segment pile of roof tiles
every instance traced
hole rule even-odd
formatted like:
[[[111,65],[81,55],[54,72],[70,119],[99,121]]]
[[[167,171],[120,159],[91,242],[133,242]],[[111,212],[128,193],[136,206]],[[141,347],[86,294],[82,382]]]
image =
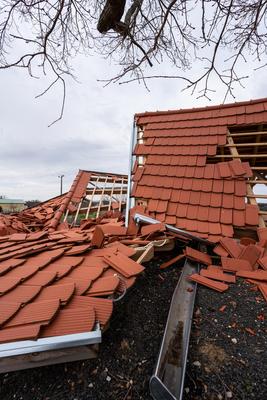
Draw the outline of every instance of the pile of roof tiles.
[[[267,122],[267,99],[254,101],[201,108],[161,112],[149,112],[136,115],[136,123],[142,134],[142,141],[136,144],[133,153],[136,157],[136,162],[132,171],[134,183],[131,194],[138,202],[147,204],[146,210],[151,217],[217,243],[223,237],[233,237],[235,229],[243,228],[248,229],[256,229],[259,222],[258,205],[247,204],[245,200],[246,194],[246,182],[253,175],[249,164],[236,159],[228,162],[219,162],[215,156],[225,149],[229,127],[241,128],[247,124],[261,124]]]
[[[0,236],[9,235],[18,232],[29,232],[29,230],[23,222],[16,216],[10,215],[0,214]]]
[[[17,233],[0,237],[0,343],[65,335],[75,333],[88,332],[94,329],[96,322],[100,323],[102,330],[106,327],[112,313],[114,297],[120,296],[135,283],[136,276],[142,272],[144,268],[133,259],[136,252],[135,248],[126,246],[130,244],[136,246],[148,244],[153,238],[164,239],[174,236],[167,233],[164,224],[149,225],[140,227],[136,226],[133,233],[133,220],[131,226],[127,229],[119,218],[108,218],[103,216],[98,222],[91,220],[81,228],[64,230],[52,232],[44,231],[29,233]]]
[[[64,195],[49,200],[40,204],[39,205],[22,211],[16,214],[17,218],[32,231],[37,231],[45,229],[49,226],[54,218],[55,214],[61,205],[64,200],[65,196]]]
[[[220,257],[218,264],[214,265],[210,256],[197,250],[187,247],[185,251],[185,256],[190,259],[198,262],[207,267],[201,269],[199,274],[192,274],[189,279],[203,285],[220,292],[224,292],[229,288],[229,284],[234,284],[236,281],[236,277],[242,277],[248,282],[256,286],[261,292],[267,302],[267,228],[257,228],[259,241],[256,243],[252,238],[244,238],[239,241],[229,238],[222,238],[217,246],[213,250],[216,255]]]
[[[32,231],[46,230],[53,231],[57,229],[64,229],[68,228],[68,223],[61,223],[62,217],[67,210],[71,212],[76,211],[78,205],[85,193],[87,185],[90,179],[91,173],[87,171],[80,170],[74,180],[70,189],[66,194],[53,198],[34,207],[26,209],[21,212],[16,214],[17,218]]]

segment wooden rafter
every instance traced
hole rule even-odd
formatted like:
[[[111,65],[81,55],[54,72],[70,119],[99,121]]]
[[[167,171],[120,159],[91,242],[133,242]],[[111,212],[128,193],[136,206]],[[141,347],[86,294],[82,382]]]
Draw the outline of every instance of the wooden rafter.
[[[234,142],[233,135],[235,134],[231,134],[228,130],[227,140],[228,144],[232,146],[229,147],[231,153],[230,157],[235,159],[239,159],[241,162],[242,155],[243,157],[244,158],[244,155],[239,154]],[[249,203],[252,204],[259,206],[256,199],[261,197],[260,196],[262,195],[255,195],[252,188],[251,184],[248,180],[247,183],[247,198]],[[264,218],[263,218],[261,213],[259,213],[259,226],[261,227],[265,227],[265,223]],[[245,156],[247,158],[252,159],[256,156],[259,156],[258,154],[253,154],[249,155]],[[267,157],[267,153],[266,155],[260,155],[260,156]],[[266,196],[263,198],[267,198],[267,194]],[[256,133],[259,134],[259,132]]]

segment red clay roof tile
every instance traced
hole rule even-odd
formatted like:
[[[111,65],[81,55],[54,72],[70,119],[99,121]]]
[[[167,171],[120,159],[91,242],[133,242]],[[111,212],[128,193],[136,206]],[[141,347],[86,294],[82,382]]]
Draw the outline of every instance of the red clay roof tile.
[[[234,233],[233,226],[231,225],[221,224],[221,232],[223,236],[232,237],[233,237]]]
[[[55,271],[39,271],[36,273],[31,277],[26,280],[25,281],[25,285],[32,286],[45,286],[49,284],[56,278],[57,274],[57,272]]]
[[[244,211],[238,210],[233,210],[233,222],[234,226],[241,227],[243,227],[245,224],[245,215]]]
[[[2,300],[10,303],[13,302],[18,303],[25,304],[29,302],[35,298],[41,290],[41,286],[30,286],[22,284],[22,285],[17,286],[13,289],[7,292],[1,296]]]
[[[220,193],[211,193],[210,205],[213,207],[221,207],[222,203],[222,194]]]
[[[245,214],[245,221],[247,225],[252,225],[257,226],[259,222],[259,213],[258,215],[259,210],[257,205],[247,204],[246,203]]]
[[[65,308],[66,309],[70,308],[74,309],[77,308],[79,309],[83,308],[88,309],[88,305],[94,308],[95,312],[95,317],[96,321],[100,322],[101,326],[105,326],[109,320],[111,316],[113,309],[113,301],[109,299],[105,299],[97,298],[86,296],[74,296],[72,300],[70,302]]]
[[[58,298],[54,300],[40,301],[36,301],[32,303],[26,305],[18,311],[18,313],[5,324],[5,327],[23,326],[23,325],[35,323],[48,324],[55,315],[59,309],[60,303]]]
[[[92,284],[88,291],[84,294],[87,296],[105,296],[110,295],[114,293],[118,287],[120,282],[119,278],[116,276],[110,276],[108,277],[102,277],[98,279],[94,282]]]
[[[248,163],[237,160],[215,164],[207,164],[207,155],[209,162],[215,154],[218,145],[223,146],[226,142],[226,137],[229,124],[233,125],[246,123],[245,114],[241,114],[239,110],[245,113],[245,107],[235,104],[230,106],[213,106],[212,111],[208,108],[192,110],[180,110],[166,113],[162,112],[149,113],[139,118],[138,122],[145,120],[144,136],[151,139],[148,150],[152,153],[160,153],[157,155],[151,154],[146,158],[145,169],[151,162],[159,168],[154,170],[153,180],[147,181],[146,185],[151,185],[152,191],[156,186],[164,188],[166,183],[170,176],[176,177],[168,187],[176,189],[171,192],[171,203],[179,203],[177,209],[177,226],[192,229],[191,206],[185,215],[183,208],[179,209],[180,204],[208,207],[224,208],[220,210],[221,235],[232,237],[234,233],[233,226],[242,227],[246,225],[252,225],[252,216],[251,212],[246,215],[246,221],[240,211],[245,209],[246,183],[245,178],[253,175]],[[166,210],[148,208],[152,216],[156,211],[162,222],[168,215],[173,222],[175,213],[173,205],[172,211],[168,212],[169,205]],[[208,215],[199,218],[201,223],[208,219],[213,229],[213,224],[218,224],[217,217],[214,212],[209,211]],[[256,114],[250,113],[247,121],[257,120]],[[162,201],[163,199],[170,200],[168,192],[164,197],[159,196],[154,198]],[[218,239],[219,235],[214,235],[210,234],[212,240]],[[207,234],[200,231],[198,224],[195,223],[200,234]],[[202,231],[207,225],[199,224]],[[171,119],[166,121],[166,117]],[[205,194],[209,195],[206,199]]]
[[[143,226],[141,229],[141,235],[148,235],[157,232],[164,232],[165,230],[165,224],[159,223],[155,224],[152,224]]]
[[[242,176],[246,174],[246,170],[244,168],[242,164],[239,160],[233,160],[229,162],[229,165],[233,173],[233,175],[238,176]]]
[[[1,262],[0,265],[0,275],[1,275],[7,272],[15,267],[20,265],[24,263],[26,261],[23,259],[16,259],[11,258]]]
[[[222,292],[226,291],[228,289],[228,285],[221,282],[217,282],[213,280],[197,274],[194,274],[190,276],[189,275],[188,279],[197,283],[208,287],[217,291]]]
[[[210,208],[208,207],[199,206],[198,209],[197,219],[200,221],[207,221],[209,220],[209,216]]]
[[[115,254],[111,255],[104,256],[104,258],[108,265],[112,267],[117,271],[127,278],[129,278],[138,274],[140,273],[145,269],[141,265],[122,254],[113,255]]]
[[[42,289],[40,293],[35,300],[35,302],[54,300],[58,300],[59,299],[61,303],[65,303],[68,302],[72,295],[74,294],[75,290],[75,285],[74,283],[62,284],[58,283],[60,284],[48,286]]]
[[[81,278],[73,277],[68,277],[70,276],[60,279],[60,280],[53,283],[53,286],[58,285],[73,284],[75,285],[75,289],[74,293],[77,295],[83,295],[90,287],[93,281],[86,277]]]
[[[228,162],[222,162],[217,164],[219,169],[219,171],[221,178],[228,178],[232,176],[232,173],[229,166]]]
[[[5,328],[0,330],[0,343],[12,342],[22,340],[33,340],[37,339],[41,326],[40,324],[29,324],[25,325],[8,328]]]
[[[221,244],[218,244],[213,250],[214,253],[222,257],[227,257],[228,255],[228,253]]]
[[[220,216],[221,210],[220,208],[210,207],[209,210],[209,221],[212,222],[219,222],[220,220]]]
[[[234,239],[228,238],[223,238],[220,240],[220,244],[231,257],[235,258],[239,258],[239,257],[241,253],[242,249]]]
[[[255,245],[251,244],[244,248],[239,256],[240,259],[243,259],[248,261],[253,268],[257,262],[258,258],[260,258],[262,254],[262,250]]]
[[[209,222],[209,231],[208,231],[211,235],[215,235],[217,236],[216,241],[214,237],[214,242],[218,242],[220,238],[221,232],[221,225],[218,223],[213,223]],[[213,239],[212,240],[213,242]]]
[[[104,268],[100,266],[95,266],[86,267],[78,266],[70,272],[67,276],[68,277],[74,277],[83,279],[84,277],[89,279],[91,280],[95,280],[102,275]]]
[[[82,245],[74,246],[70,249],[65,252],[65,255],[69,256],[72,255],[77,255],[81,254],[85,252],[91,248],[91,244],[84,244]]]
[[[241,277],[258,280],[259,281],[267,281],[267,271],[258,270],[256,271],[237,271],[236,275],[240,277]]]
[[[21,280],[19,277],[15,277],[11,278],[9,277],[3,276],[1,277],[0,278],[0,294],[3,294],[14,288],[19,284]]]
[[[85,332],[91,332],[95,324],[95,312],[92,306],[89,305],[85,308],[71,308],[61,310],[59,314],[56,317],[53,323],[43,329],[41,333],[41,337],[49,337],[65,335],[70,334],[75,334]]]
[[[235,283],[236,281],[236,279],[234,275],[228,274],[221,272],[218,270],[214,270],[208,269],[210,270],[201,269],[200,274],[202,276],[212,279],[224,282],[231,283]]]
[[[251,265],[250,264],[247,260],[242,259],[230,258],[223,257],[221,258],[222,266],[223,270],[233,272],[241,271],[242,270],[251,271],[252,269]]]
[[[185,251],[184,252],[185,256],[195,261],[197,261],[203,264],[209,265],[210,263],[211,265],[211,259],[209,255],[205,253],[201,252],[190,247],[186,247]]]
[[[20,303],[14,303],[16,302],[10,303],[6,302],[2,300],[1,299],[0,306],[0,325],[2,325],[15,315],[16,313],[19,309],[21,305]]]

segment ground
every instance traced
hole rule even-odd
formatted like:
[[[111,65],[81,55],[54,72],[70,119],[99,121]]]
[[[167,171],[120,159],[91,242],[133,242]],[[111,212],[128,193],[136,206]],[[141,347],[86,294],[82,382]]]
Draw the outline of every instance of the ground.
[[[105,332],[98,359],[13,372],[0,375],[0,400],[20,399],[26,400],[151,400],[149,393],[149,380],[156,362],[165,326],[172,294],[180,275],[182,264],[167,269],[163,271],[158,268],[163,259],[158,258],[147,265],[145,273],[139,277],[135,286],[116,307],[109,329]],[[237,285],[232,286],[228,292],[221,294],[202,287],[198,289],[190,345],[185,387],[184,399],[244,399],[265,400],[267,391],[267,369],[264,360],[264,350],[266,353],[266,321],[263,316],[265,304],[259,292],[251,291],[251,285],[245,283],[240,280]],[[218,310],[226,304],[224,311]],[[251,328],[251,332],[246,331],[245,328]]]

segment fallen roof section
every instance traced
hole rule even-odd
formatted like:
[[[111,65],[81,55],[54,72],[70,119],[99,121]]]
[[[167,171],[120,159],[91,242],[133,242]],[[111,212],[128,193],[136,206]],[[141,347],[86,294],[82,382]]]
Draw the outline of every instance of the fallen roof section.
[[[128,179],[127,175],[93,171],[79,170],[68,192],[60,196],[53,198],[42,203],[37,206],[24,210],[13,217],[14,221],[9,222],[5,222],[5,225],[12,227],[14,230],[2,228],[2,235],[21,231],[26,232],[30,230],[32,231],[47,230],[51,232],[57,230],[80,225],[81,221],[90,218],[100,217],[104,213],[108,211],[112,214],[116,212],[120,213],[125,209],[127,194],[127,185]],[[0,233],[1,231],[1,217],[0,219]]]
[[[134,166],[132,172],[133,185],[130,193],[137,205],[143,205],[150,216],[161,221],[217,243],[221,237],[243,236],[248,231],[254,233],[258,226],[264,227],[267,216],[265,206],[259,202],[267,200],[266,190],[259,194],[252,192],[256,184],[266,186],[267,138],[267,98],[253,101],[201,108],[162,112],[136,114],[136,143],[133,150]]]
[[[136,234],[129,233],[120,218],[107,218],[107,214],[90,221],[89,226],[51,232],[47,231],[28,233],[16,233],[0,238],[0,359],[0,372],[16,369],[14,360],[7,363],[3,362],[7,357],[17,357],[18,369],[47,364],[54,363],[58,355],[51,359],[40,358],[40,364],[34,360],[30,363],[23,362],[23,354],[63,349],[100,342],[101,331],[106,329],[113,310],[113,301],[121,299],[134,284],[137,276],[143,272],[144,268],[138,261],[148,256],[147,248],[144,246],[140,254],[140,242],[153,242],[156,238],[164,244],[175,240],[166,230],[163,223],[159,231],[142,230],[144,226],[136,226]],[[77,350],[77,355],[71,353],[61,360],[63,361],[78,359],[83,357],[82,352]],[[132,247],[125,246],[122,242],[128,240]],[[81,334],[85,341],[80,342]]]

